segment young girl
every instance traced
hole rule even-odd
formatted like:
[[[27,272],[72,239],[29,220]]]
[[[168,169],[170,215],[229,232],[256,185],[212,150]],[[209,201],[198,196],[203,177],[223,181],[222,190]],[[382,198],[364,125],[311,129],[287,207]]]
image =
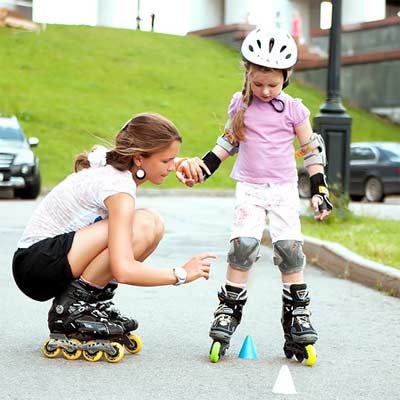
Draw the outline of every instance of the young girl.
[[[229,118],[224,134],[218,138],[216,146],[202,158],[211,172],[204,172],[204,178],[210,176],[229,155],[239,154],[230,177],[237,179],[235,213],[228,256],[226,280],[218,293],[220,303],[214,315],[215,319],[211,327],[210,336],[213,340],[210,360],[216,362],[229,346],[230,339],[242,317],[242,310],[247,300],[246,285],[251,268],[258,259],[260,242],[265,224],[265,214],[269,214],[269,225],[274,251],[274,262],[282,272],[283,296],[282,322],[285,339],[284,352],[289,359],[295,355],[300,362],[305,358],[309,364],[315,363],[315,351],[312,345],[317,339],[317,334],[310,321],[310,312],[308,308],[310,301],[309,291],[304,279],[303,271],[306,261],[302,249],[303,242],[299,217],[299,201],[297,185],[297,174],[293,141],[296,136],[301,146],[298,154],[304,156],[304,163],[311,177],[312,205],[318,213],[315,218],[321,220],[328,216],[332,207],[329,201],[327,187],[324,176],[325,150],[321,136],[313,132],[309,120],[310,112],[302,103],[282,91],[287,85],[297,58],[297,48],[293,38],[286,32],[281,30],[267,31],[257,28],[245,38],[241,48],[245,70],[245,79],[242,91],[234,94],[228,109]],[[201,179],[184,161],[179,169],[194,183]]]
[[[155,249],[163,236],[164,228],[162,220],[153,210],[135,208],[136,188],[146,181],[159,185],[182,159],[176,159],[182,139],[174,125],[161,115],[146,113],[136,116],[127,122],[116,136],[114,148],[108,151],[100,147],[90,153],[79,154],[75,162],[75,173],[71,174],[48,194],[36,209],[19,242],[13,261],[13,272],[16,283],[23,293],[35,300],[44,301],[55,298],[47,318],[51,338],[42,346],[46,356],[55,357],[61,350],[67,359],[76,359],[83,353],[86,360],[95,361],[101,357],[103,350],[108,361],[113,362],[119,361],[123,355],[123,343],[131,353],[140,350],[140,339],[128,333],[137,328],[137,321],[123,316],[107,301],[113,297],[117,282],[138,286],[178,285],[209,277],[211,254],[203,254],[193,257],[181,267],[171,268],[146,267],[143,262]],[[201,168],[189,160],[183,159],[195,170]]]

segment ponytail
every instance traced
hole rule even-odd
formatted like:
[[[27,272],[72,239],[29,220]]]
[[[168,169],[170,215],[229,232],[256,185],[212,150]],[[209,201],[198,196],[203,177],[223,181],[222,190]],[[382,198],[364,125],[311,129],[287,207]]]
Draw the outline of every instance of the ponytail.
[[[251,103],[252,95],[249,77],[248,78],[250,66],[250,64],[246,62],[244,64],[246,72],[245,73],[245,79],[242,90],[242,105],[239,111],[237,112],[232,120],[232,132],[233,140],[237,142],[243,141],[245,140],[244,129],[244,113]]]
[[[88,159],[88,154],[87,152],[83,152],[76,156],[74,164],[74,172],[77,172],[83,169],[91,167]]]

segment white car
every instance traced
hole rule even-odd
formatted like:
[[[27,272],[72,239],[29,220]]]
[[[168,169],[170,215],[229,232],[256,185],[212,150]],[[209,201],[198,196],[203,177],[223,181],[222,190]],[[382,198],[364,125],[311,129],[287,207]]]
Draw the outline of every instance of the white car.
[[[34,137],[27,139],[16,117],[0,117],[0,189],[14,189],[15,196],[27,199],[36,199],[40,193],[41,185],[41,179],[39,167],[39,160],[30,148],[37,146],[40,141]]]

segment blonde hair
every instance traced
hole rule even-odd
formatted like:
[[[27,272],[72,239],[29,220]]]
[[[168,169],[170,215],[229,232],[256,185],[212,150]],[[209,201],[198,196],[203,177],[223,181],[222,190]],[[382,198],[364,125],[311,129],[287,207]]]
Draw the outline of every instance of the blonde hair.
[[[114,148],[106,152],[106,163],[121,171],[133,169],[133,155],[141,155],[147,158],[153,154],[163,150],[170,146],[175,141],[182,142],[182,138],[174,124],[166,118],[161,115],[154,113],[143,113],[135,116],[124,125],[115,137],[115,143]],[[75,160],[74,170],[76,172],[84,168],[89,168],[88,153],[85,152],[78,155]]]
[[[242,105],[239,111],[236,113],[231,122],[232,132],[232,137],[233,141],[238,142],[245,140],[244,129],[244,114],[246,110],[250,105],[253,97],[251,86],[250,74],[255,70],[263,72],[278,71],[282,72],[284,78],[284,82],[286,82],[291,73],[291,69],[276,69],[262,66],[254,64],[248,61],[244,60],[242,64],[245,70],[245,78],[244,83],[242,89]]]

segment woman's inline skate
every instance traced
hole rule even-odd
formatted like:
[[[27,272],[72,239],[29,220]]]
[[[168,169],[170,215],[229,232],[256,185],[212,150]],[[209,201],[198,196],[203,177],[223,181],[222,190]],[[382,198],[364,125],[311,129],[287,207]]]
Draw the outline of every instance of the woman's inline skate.
[[[129,353],[134,354],[140,351],[142,347],[142,342],[139,336],[133,334],[132,332],[138,329],[139,324],[137,320],[122,315],[111,300],[114,296],[118,285],[117,281],[111,281],[106,286],[97,296],[97,309],[107,314],[110,320],[123,326],[125,335],[119,341],[126,349]]]
[[[284,332],[285,343],[283,349],[285,354],[288,359],[295,357],[299,362],[305,361],[307,365],[312,366],[316,361],[317,356],[316,351],[313,345],[318,339],[317,333],[311,324],[310,319],[311,312],[307,308],[310,303],[309,295],[306,284],[292,284],[289,289],[284,289],[282,299],[283,303],[281,320]]]
[[[78,280],[71,282],[65,291],[54,300],[48,316],[48,323],[51,337],[45,341],[42,347],[44,355],[50,358],[57,357],[61,352],[66,359],[73,360],[78,359],[82,354],[87,361],[99,361],[103,355],[107,361],[113,363],[118,362],[124,357],[124,349],[123,345],[128,339],[126,328],[120,321],[111,318],[107,312],[101,310],[101,305],[98,301],[98,293],[94,293],[86,284]]]
[[[214,314],[215,318],[210,329],[209,335],[213,341],[210,351],[210,361],[216,363],[220,358],[220,357],[225,355],[226,351],[229,347],[230,339],[240,322],[242,317],[242,310],[247,300],[247,290],[245,289],[234,287],[229,285],[221,286],[218,296],[220,303]]]

